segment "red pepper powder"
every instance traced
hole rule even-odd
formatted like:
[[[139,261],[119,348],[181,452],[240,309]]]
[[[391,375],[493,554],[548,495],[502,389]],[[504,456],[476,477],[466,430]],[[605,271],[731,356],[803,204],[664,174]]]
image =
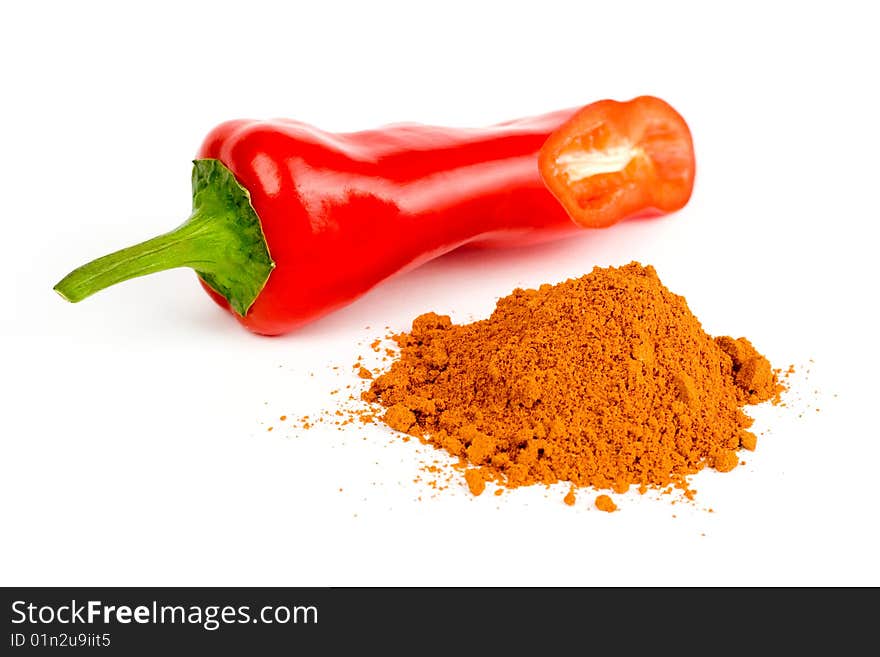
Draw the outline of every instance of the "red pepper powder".
[[[614,501],[607,495],[604,494],[597,496],[594,503],[596,508],[607,513],[611,513],[618,510],[618,508]]]
[[[710,337],[681,297],[667,290],[652,267],[634,263],[621,267],[598,268],[580,278],[530,290],[518,289],[500,301],[489,319],[455,326],[448,316],[428,313],[414,319],[411,332],[394,336],[401,352],[388,370],[373,380],[362,399],[386,407],[381,419],[392,428],[430,443],[462,460],[469,490],[479,496],[488,481],[507,487],[563,482],[622,493],[635,484],[641,492],[675,486],[689,493],[688,477],[708,466],[725,473],[739,465],[739,449],[755,450],[757,441],[743,407],[777,398],[783,389],[777,372],[746,338]]]

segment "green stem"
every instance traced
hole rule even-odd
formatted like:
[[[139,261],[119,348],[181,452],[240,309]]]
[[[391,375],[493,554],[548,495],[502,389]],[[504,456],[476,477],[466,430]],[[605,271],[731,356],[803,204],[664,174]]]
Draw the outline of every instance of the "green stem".
[[[125,248],[92,261],[74,270],[59,282],[54,289],[68,301],[77,302],[105,288],[132,278],[173,268],[187,266],[209,272],[216,264],[206,257],[211,245],[211,217],[194,213],[186,223],[174,230],[131,247]]]
[[[170,232],[94,260],[74,270],[53,287],[67,301],[77,302],[107,287],[132,278],[178,267],[192,267],[209,286],[225,297],[234,311],[244,316],[264,286],[274,265],[271,259],[259,219],[250,202],[249,194],[235,179],[233,174],[217,160],[196,160],[193,171],[193,213],[185,223]]]

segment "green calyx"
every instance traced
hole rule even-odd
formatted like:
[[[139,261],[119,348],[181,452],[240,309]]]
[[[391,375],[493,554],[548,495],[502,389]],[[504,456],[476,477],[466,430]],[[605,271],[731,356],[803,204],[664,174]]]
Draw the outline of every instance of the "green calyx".
[[[238,315],[245,316],[265,285],[274,266],[259,218],[251,203],[249,192],[237,182],[232,172],[216,159],[194,160],[192,176],[193,208],[190,218],[177,228],[167,233],[92,261],[74,270],[53,287],[67,301],[77,302],[105,288],[128,279],[178,267],[192,267],[207,285],[224,297]]]

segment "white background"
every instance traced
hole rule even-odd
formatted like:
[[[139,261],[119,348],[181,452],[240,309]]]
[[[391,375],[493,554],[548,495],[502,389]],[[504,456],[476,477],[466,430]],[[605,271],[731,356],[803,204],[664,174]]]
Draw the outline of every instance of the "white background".
[[[676,3],[542,2],[527,3],[227,3],[4,3],[0,20],[2,180],[0,585],[446,585],[879,585],[876,264],[878,161],[877,38],[868,3]],[[691,204],[672,217],[623,225],[540,248],[449,256],[382,285],[357,303],[295,334],[271,340],[248,334],[210,301],[186,269],[120,284],[74,307],[50,290],[60,277],[86,260],[172,228],[188,215],[190,160],[206,131],[228,118],[290,116],[333,131],[367,128],[395,121],[477,126],[609,98],[626,99],[642,93],[665,97],[690,122],[697,151],[698,177]],[[633,493],[617,497],[620,513],[595,511],[589,491],[581,491],[573,509],[561,503],[566,487],[524,489],[472,499],[457,478],[442,492],[429,488],[422,465],[439,455],[377,427],[299,429],[279,419],[335,409],[330,389],[360,384],[350,366],[385,329],[404,330],[415,315],[433,309],[461,321],[484,317],[511,288],[553,282],[634,259],[653,264],[668,287],[685,297],[710,334],[746,335],[778,366],[797,365],[787,408],[756,408],[759,449],[729,475],[706,471],[694,478],[695,505]]]

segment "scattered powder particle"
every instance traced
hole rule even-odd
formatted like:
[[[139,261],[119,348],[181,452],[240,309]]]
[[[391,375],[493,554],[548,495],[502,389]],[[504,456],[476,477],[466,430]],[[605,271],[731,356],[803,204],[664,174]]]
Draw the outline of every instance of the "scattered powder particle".
[[[576,500],[575,488],[573,485],[563,499],[563,500],[566,505],[572,506],[575,504]]]
[[[596,497],[595,502],[596,508],[602,511],[610,513],[618,510],[617,506],[611,498],[607,495],[602,494]]]
[[[358,372],[358,376],[363,379],[372,379],[373,377],[372,373],[366,368],[360,365]]]
[[[509,488],[563,481],[572,485],[624,492],[634,485],[642,495],[650,488],[689,491],[688,477],[708,466],[725,473],[739,465],[738,449],[754,449],[756,441],[742,407],[778,398],[784,387],[770,364],[746,338],[708,336],[682,297],[668,291],[652,267],[633,263],[622,267],[596,268],[587,276],[530,290],[518,289],[500,300],[489,319],[454,326],[449,317],[430,312],[414,319],[411,332],[392,336],[401,351],[385,372],[373,379],[362,399],[387,408],[381,420],[391,428],[417,437],[477,468],[464,471],[470,491],[482,491],[487,478]]]
[[[745,431],[740,434],[740,446],[744,449],[751,451],[755,451],[757,443],[757,438],[754,433]]]
[[[484,492],[485,488],[485,480],[482,471],[479,469],[476,468],[472,469],[465,470],[465,479],[469,489],[473,495],[478,496]]]
[[[287,417],[286,415],[282,415],[279,417],[280,421],[286,421]]]
[[[273,431],[274,426],[270,426],[267,428],[267,432],[269,432]]]
[[[496,488],[495,492],[494,490],[494,495],[496,496],[500,496],[503,494],[504,490],[503,488]]]

